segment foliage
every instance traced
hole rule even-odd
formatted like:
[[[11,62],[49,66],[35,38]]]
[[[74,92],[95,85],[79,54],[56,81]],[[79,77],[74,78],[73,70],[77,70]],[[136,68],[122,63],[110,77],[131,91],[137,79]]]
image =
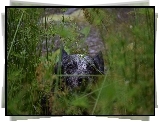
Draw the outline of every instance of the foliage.
[[[84,93],[77,93],[75,92],[71,94],[66,90],[66,91],[61,92],[58,87],[55,95],[51,94],[52,81],[58,77],[53,74],[54,66],[59,59],[60,50],[52,51],[48,50],[52,45],[48,43],[55,35],[59,35],[63,44],[68,52],[79,53],[87,53],[83,48],[85,39],[88,35],[90,31],[90,26],[87,26],[81,30],[74,21],[69,21],[72,23],[64,22],[53,22],[48,25],[39,23],[39,19],[44,11],[42,8],[8,8],[7,13],[7,90],[7,115],[39,115],[41,112],[41,106],[40,101],[45,94],[49,94],[50,105],[52,108],[52,113],[58,115],[77,115],[82,114],[105,115],[154,115],[154,9],[150,8],[137,8],[127,14],[127,21],[117,21],[117,12],[113,8],[111,13],[107,9],[89,8],[83,9],[88,22],[93,26],[99,28],[105,45],[108,48],[104,54],[105,63],[108,68],[105,76],[99,76],[99,82],[89,87]],[[46,46],[47,50],[45,55],[41,56],[41,50],[37,50],[38,45],[44,40],[46,40]],[[84,38],[80,39],[79,29]]]

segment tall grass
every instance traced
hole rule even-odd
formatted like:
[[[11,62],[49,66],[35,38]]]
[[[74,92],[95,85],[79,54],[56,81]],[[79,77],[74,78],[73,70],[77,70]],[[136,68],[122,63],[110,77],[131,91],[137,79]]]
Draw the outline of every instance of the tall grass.
[[[35,83],[35,69],[38,62],[38,58],[39,58],[36,53],[36,48],[37,44],[39,41],[41,33],[39,25],[37,25],[37,23],[41,14],[42,9],[38,9],[32,8],[33,9],[15,8],[8,8],[7,11],[7,110],[8,114],[24,114],[33,113],[34,100],[37,99],[34,97],[38,95],[34,94],[38,91],[36,91]]]
[[[103,38],[105,38],[105,42],[108,46],[108,58],[110,69],[107,80],[106,84],[111,83],[112,84],[111,89],[107,88],[103,91],[103,95],[100,97],[106,100],[105,104],[101,103],[100,107],[106,106],[104,112],[105,114],[106,110],[108,114],[131,115],[139,115],[154,114],[154,10],[151,8],[145,8],[147,9],[141,8],[134,8],[135,11],[129,12],[128,19],[127,21],[122,21],[118,23],[114,20],[112,25],[109,26],[108,34]],[[103,101],[105,100],[101,100],[101,102]],[[108,111],[109,109],[110,107],[110,111]]]
[[[52,114],[61,115],[77,115],[81,114],[104,115],[154,115],[154,9],[150,8],[136,8],[127,15],[128,19],[119,21],[117,17],[117,11],[113,8],[111,13],[106,9],[84,9],[84,14],[88,22],[93,26],[99,28],[105,45],[107,48],[104,53],[105,64],[108,69],[105,76],[100,76],[98,82],[92,86],[88,87],[85,92],[77,93],[75,92],[71,94],[66,90],[63,92],[59,90],[60,86],[58,86],[53,95],[51,92],[53,79],[57,79],[57,76],[53,74],[54,65],[59,61],[60,49],[53,52],[49,50],[55,47],[48,42],[56,35],[59,35],[68,52],[77,53],[88,53],[79,46],[85,41],[79,39],[79,29],[76,23],[78,22],[71,21],[71,25],[64,21],[57,23],[51,23],[51,25],[43,24],[45,25],[39,24],[39,19],[44,13],[44,9],[40,8],[8,8],[7,13],[7,113],[10,115],[41,115],[41,105],[40,101],[46,94],[48,101],[47,106],[50,106]],[[41,54],[41,50],[37,51],[38,43],[46,39],[46,54],[42,56]],[[90,26],[86,26],[81,32],[86,38],[90,30]]]

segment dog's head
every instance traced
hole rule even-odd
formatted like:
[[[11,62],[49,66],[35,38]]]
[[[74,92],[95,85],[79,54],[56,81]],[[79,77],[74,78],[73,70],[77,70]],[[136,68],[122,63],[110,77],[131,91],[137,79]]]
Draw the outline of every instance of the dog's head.
[[[79,54],[68,55],[66,51],[63,48],[62,52],[62,56],[60,64],[61,70],[61,74],[65,75],[64,78],[65,81],[67,85],[71,88],[77,87],[84,83],[85,83],[87,86],[88,82],[93,82],[94,80],[94,76],[91,75],[100,75],[104,74],[104,63],[103,59],[102,54],[101,52],[94,57],[86,56]],[[57,70],[54,72],[57,73]]]

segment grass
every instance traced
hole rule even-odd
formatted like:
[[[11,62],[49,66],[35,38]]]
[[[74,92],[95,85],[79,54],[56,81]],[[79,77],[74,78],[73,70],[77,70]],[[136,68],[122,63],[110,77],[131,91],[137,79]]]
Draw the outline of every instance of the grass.
[[[65,21],[57,23],[53,22],[52,25],[38,24],[40,18],[44,10],[40,8],[8,8],[7,13],[7,85],[6,83],[7,91],[7,115],[41,115],[41,106],[40,101],[45,94],[48,95],[48,105],[52,108],[51,112],[55,115],[79,115],[85,112],[90,115],[154,115],[154,36],[154,9],[150,8],[139,8],[129,13],[127,21],[120,21],[116,15],[119,14],[115,10],[111,13],[105,9],[83,9],[86,20],[81,23],[87,23],[85,27],[80,31],[84,36],[83,40],[78,38],[79,34],[79,28],[77,24],[80,20],[71,20],[71,24],[67,24],[70,22]],[[53,79],[57,79],[57,76],[53,74],[54,65],[59,61],[60,50],[57,50],[52,53],[49,49],[54,49],[54,45],[49,44],[49,40],[53,38],[56,35],[60,35],[62,42],[65,43],[65,49],[70,53],[78,53],[87,54],[87,46],[81,46],[90,31],[90,25],[100,28],[99,29],[105,45],[107,48],[104,53],[105,66],[109,67],[105,76],[99,76],[98,82],[86,88],[85,92],[79,93],[74,92],[70,94],[67,89],[63,92],[59,91],[60,86],[56,85],[56,90],[54,96],[51,92],[52,84]],[[46,40],[46,53],[42,56],[40,51],[37,51],[37,47],[42,40]]]

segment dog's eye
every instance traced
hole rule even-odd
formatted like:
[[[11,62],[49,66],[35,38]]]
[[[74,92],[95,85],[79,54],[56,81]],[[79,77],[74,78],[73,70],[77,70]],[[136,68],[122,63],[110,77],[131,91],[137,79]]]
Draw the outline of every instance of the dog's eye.
[[[95,70],[95,66],[93,65],[89,65],[88,68],[89,70],[94,71]]]
[[[74,68],[74,64],[70,64],[66,67],[69,69],[70,69]]]
[[[68,68],[66,70],[67,74],[72,74],[77,68],[77,66],[75,62],[71,62],[73,63],[68,64],[66,68]]]

